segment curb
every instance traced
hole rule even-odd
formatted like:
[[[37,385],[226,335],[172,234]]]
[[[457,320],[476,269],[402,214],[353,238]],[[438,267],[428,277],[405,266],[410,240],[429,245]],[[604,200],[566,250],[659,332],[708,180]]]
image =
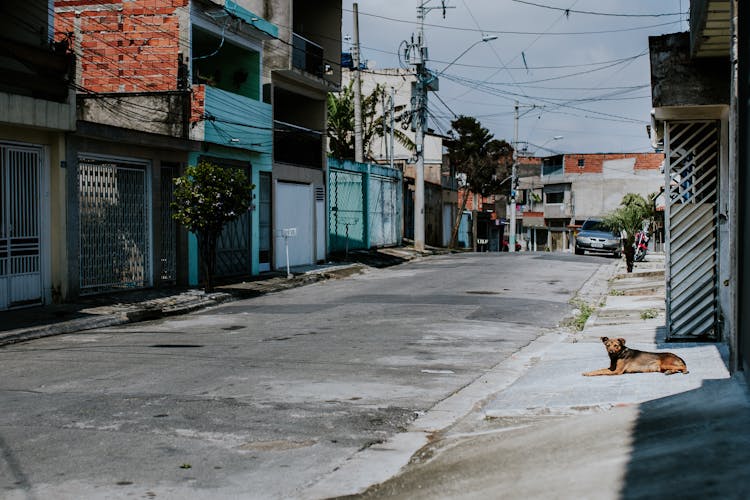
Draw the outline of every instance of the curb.
[[[176,296],[187,298],[183,302],[159,305],[156,300],[146,301],[127,310],[94,315],[90,317],[74,319],[51,324],[15,329],[0,333],[0,346],[4,346],[47,337],[107,327],[155,320],[171,316],[186,314],[225,303],[261,296],[332,279],[344,278],[365,272],[370,267],[356,263],[329,269],[312,271],[290,278],[274,278],[261,289],[261,282],[252,282],[255,286],[249,288],[217,287],[225,290],[206,295],[199,295],[189,292],[184,292]]]

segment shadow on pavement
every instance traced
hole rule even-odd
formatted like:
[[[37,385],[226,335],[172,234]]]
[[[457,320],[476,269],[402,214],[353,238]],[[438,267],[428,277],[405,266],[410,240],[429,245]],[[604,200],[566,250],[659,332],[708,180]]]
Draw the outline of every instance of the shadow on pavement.
[[[632,432],[632,446],[620,497],[624,499],[655,498],[703,498],[750,499],[750,462],[748,452],[750,448],[750,397],[740,375],[730,379],[706,380],[698,389],[641,404],[636,424]]]

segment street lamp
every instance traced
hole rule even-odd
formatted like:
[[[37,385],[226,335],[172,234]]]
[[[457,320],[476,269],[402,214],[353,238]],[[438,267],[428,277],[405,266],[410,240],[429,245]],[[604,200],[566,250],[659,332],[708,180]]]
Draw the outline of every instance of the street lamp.
[[[489,41],[495,40],[499,37],[495,35],[483,35],[481,39],[476,41],[467,48],[461,53],[438,73],[437,76],[442,75],[446,70],[460,59],[464,55],[470,50],[474,47],[480,43],[488,42]]]
[[[437,77],[452,65],[472,48],[479,43],[497,39],[499,37],[492,35],[483,35],[481,39],[472,44],[457,57],[440,72],[436,74],[426,68],[426,48],[423,44],[424,36],[421,26],[417,39],[418,43],[406,44],[415,55],[412,64],[416,66],[417,82],[415,94],[413,101],[413,111],[415,118],[415,136],[417,159],[415,167],[414,218],[414,248],[419,251],[424,250],[424,230],[425,226],[424,213],[424,137],[426,121],[427,97],[428,90],[437,90]],[[420,4],[419,11],[423,19],[426,2]]]
[[[544,146],[550,142],[553,141],[560,140],[564,138],[564,136],[558,135],[559,136],[554,136],[546,141],[540,146],[538,146],[539,148],[544,149]]]

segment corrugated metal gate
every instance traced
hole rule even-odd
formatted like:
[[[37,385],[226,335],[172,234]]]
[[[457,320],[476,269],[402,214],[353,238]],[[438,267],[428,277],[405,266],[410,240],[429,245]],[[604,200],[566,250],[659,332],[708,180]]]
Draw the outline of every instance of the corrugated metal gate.
[[[665,211],[667,271],[667,336],[669,340],[717,336],[717,265],[717,221],[719,157],[719,123],[714,121],[696,122],[667,122],[665,129],[666,164],[665,168],[666,188],[669,194]]]
[[[113,290],[150,286],[151,263],[149,183],[147,165],[128,161],[80,157],[78,165],[80,242],[80,293],[95,293]]]
[[[41,150],[37,148],[0,145],[0,309],[6,309],[10,307],[40,303],[42,298],[41,279],[40,205],[41,195]]]

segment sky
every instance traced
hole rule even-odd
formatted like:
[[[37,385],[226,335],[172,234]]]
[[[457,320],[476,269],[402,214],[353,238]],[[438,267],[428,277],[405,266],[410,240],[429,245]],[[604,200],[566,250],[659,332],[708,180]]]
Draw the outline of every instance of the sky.
[[[417,31],[417,6],[421,3],[434,8],[425,17],[425,40],[429,53],[428,68],[435,72],[445,71],[440,78],[439,91],[429,94],[429,127],[446,134],[455,115],[474,116],[498,139],[513,141],[515,101],[519,103],[519,149],[541,156],[559,153],[613,153],[653,151],[646,131],[651,109],[648,37],[687,30],[689,0],[446,0],[445,19],[441,0],[358,0],[361,55],[371,71],[399,67],[399,45]],[[343,0],[342,38],[352,34],[353,18],[352,0]],[[351,43],[344,40],[344,51],[349,49]],[[482,36],[498,38],[483,42]]]

